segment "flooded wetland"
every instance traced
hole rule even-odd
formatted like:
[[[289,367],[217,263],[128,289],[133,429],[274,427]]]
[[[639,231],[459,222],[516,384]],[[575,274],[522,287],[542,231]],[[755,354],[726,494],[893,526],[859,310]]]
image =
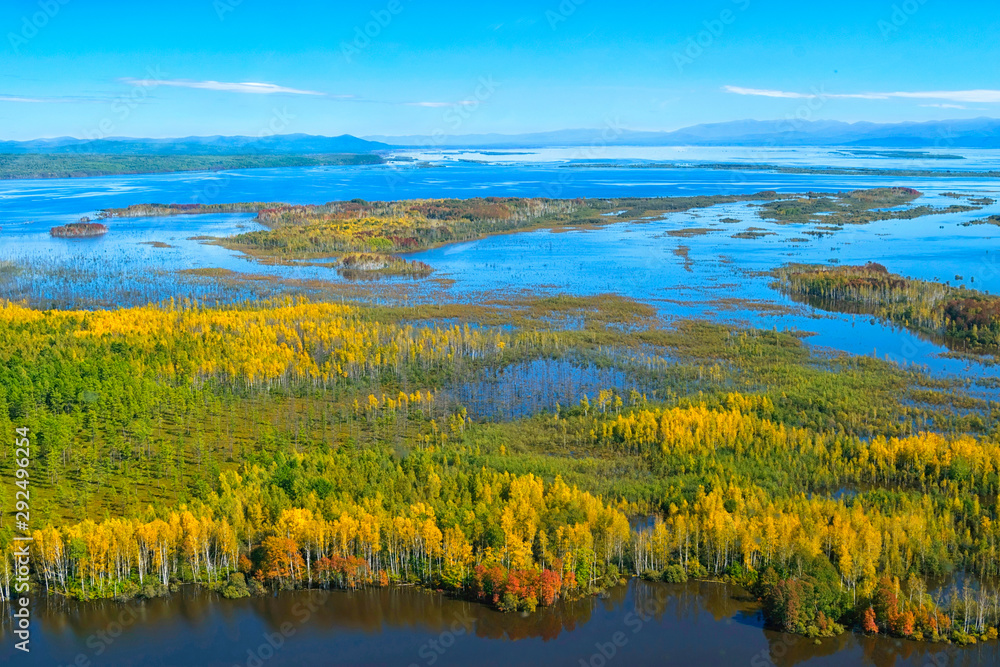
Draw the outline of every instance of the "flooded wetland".
[[[1000,458],[997,440],[1000,265],[1000,155],[990,151],[874,151],[607,148],[599,161],[567,149],[509,151],[401,151],[387,164],[0,182],[0,318],[22,341],[5,357],[6,373],[30,379],[31,390],[0,392],[6,414],[32,421],[40,453],[38,526],[66,527],[40,536],[44,566],[33,601],[38,664],[77,665],[546,665],[971,665],[1000,663],[995,510]],[[86,218],[107,226],[107,233],[79,239],[49,232]],[[154,203],[204,206],[204,211],[131,208]],[[65,369],[92,355],[106,368]],[[0,656],[13,656],[6,614]]]

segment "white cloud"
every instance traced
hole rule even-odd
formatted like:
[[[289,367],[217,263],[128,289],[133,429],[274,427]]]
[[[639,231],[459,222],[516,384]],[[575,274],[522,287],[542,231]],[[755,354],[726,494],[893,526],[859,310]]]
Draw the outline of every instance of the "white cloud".
[[[96,103],[108,101],[110,98],[94,96],[71,96],[49,97],[27,97],[12,95],[4,95],[0,94],[0,102],[44,104]]]
[[[777,90],[748,88],[733,86],[724,86],[723,90],[730,93],[742,95],[780,98],[803,99],[823,98],[836,99],[859,99],[878,100],[899,99],[942,100],[953,102],[995,103],[1000,103],[1000,90],[933,91],[907,92],[829,93],[822,91],[810,93],[802,93]],[[953,105],[942,108],[963,108]]]
[[[900,92],[887,94],[891,97],[919,99],[936,99],[954,102],[981,103],[1000,103],[1000,90],[970,90],[966,91],[947,91],[925,92]]]
[[[922,104],[918,106],[930,108],[955,109],[967,109],[967,107],[963,105],[953,104],[933,103],[935,104]]]
[[[250,82],[231,82],[180,80],[139,79],[123,78],[122,81],[126,83],[148,87],[165,86],[241,93],[256,94],[288,94],[321,96],[325,93],[314,91],[296,89],[268,83]]]
[[[477,104],[478,102],[474,100],[463,100],[456,102],[408,102],[403,104],[406,106],[414,106],[430,108],[441,108],[457,106],[467,106]]]
[[[798,99],[815,97],[812,95],[774,90],[746,88],[726,85],[722,88],[727,92],[742,95],[771,97],[778,98],[793,98]]]

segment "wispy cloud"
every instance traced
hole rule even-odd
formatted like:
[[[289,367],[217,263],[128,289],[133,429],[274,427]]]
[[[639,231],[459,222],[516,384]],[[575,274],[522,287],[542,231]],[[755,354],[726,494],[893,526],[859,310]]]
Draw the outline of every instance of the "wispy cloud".
[[[181,79],[175,80],[141,79],[124,78],[120,80],[131,85],[149,86],[147,87],[164,86],[208,90],[252,94],[284,94],[301,95],[324,96],[324,93],[315,91],[297,89],[269,83],[251,82],[236,82],[200,81]]]
[[[930,91],[902,92],[827,93],[825,91],[806,93],[767,89],[748,88],[728,85],[723,87],[726,92],[742,95],[794,99],[812,99],[816,98],[884,100],[893,99],[941,100],[952,102],[985,103],[1000,103],[1000,90]],[[958,105],[944,108],[963,108]]]
[[[794,99],[809,99],[821,97],[830,98],[875,99],[887,99],[887,94],[877,93],[835,94],[821,92],[807,93],[793,92],[769,89],[761,89],[732,86],[727,85],[722,88],[727,92],[742,95]]]
[[[105,102],[110,98],[102,97],[68,96],[54,97],[29,97],[13,95],[6,95],[0,94],[0,102],[37,104],[62,103],[86,103]]]
[[[931,104],[922,104],[918,106],[930,108],[955,109],[966,109],[969,108],[963,105],[954,104],[935,103]]]
[[[412,106],[432,108],[441,108],[457,106],[467,106],[477,104],[478,102],[474,100],[463,100],[455,102],[410,102],[402,103],[406,106]]]

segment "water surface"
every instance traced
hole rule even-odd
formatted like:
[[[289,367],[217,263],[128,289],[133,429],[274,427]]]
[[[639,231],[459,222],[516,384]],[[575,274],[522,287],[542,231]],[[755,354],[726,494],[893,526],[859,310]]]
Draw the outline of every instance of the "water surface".
[[[270,597],[232,601],[188,587],[171,598],[134,603],[42,601],[35,608],[32,664],[69,665],[83,657],[92,664],[140,667],[195,665],[208,667],[325,665],[338,666],[497,666],[543,664],[552,667],[631,665],[723,666],[728,665],[823,667],[838,665],[964,665],[995,664],[1000,658],[998,643],[964,648],[846,634],[819,642],[763,629],[760,613],[741,588],[714,583],[652,584],[635,579],[601,597],[559,604],[531,615],[503,614],[478,604],[411,589],[284,592]],[[10,639],[0,633],[0,658],[5,662],[13,659]]]

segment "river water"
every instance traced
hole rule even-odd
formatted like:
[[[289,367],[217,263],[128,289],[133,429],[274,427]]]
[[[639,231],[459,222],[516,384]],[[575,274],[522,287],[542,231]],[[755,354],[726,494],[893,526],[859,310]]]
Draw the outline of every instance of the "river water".
[[[633,580],[601,597],[559,604],[531,615],[501,614],[481,605],[412,589],[283,592],[269,597],[233,601],[189,588],[166,599],[126,603],[46,601],[36,605],[31,665],[109,665],[137,667],[261,667],[307,665],[428,667],[545,665],[549,667],[594,667],[628,665],[821,667],[839,665],[997,665],[1000,649],[996,642],[965,648],[864,637],[849,633],[820,641],[764,630],[759,612],[739,587],[708,583],[669,585]],[[0,633],[0,656],[5,664],[16,664],[11,638]]]

